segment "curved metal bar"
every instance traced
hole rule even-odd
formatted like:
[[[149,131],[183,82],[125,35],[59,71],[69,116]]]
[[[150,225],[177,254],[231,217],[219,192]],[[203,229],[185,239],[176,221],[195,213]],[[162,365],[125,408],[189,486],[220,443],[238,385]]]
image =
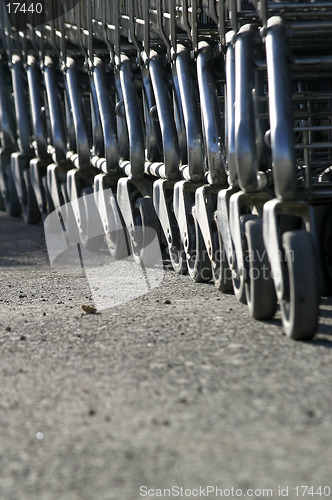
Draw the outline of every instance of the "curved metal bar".
[[[101,120],[99,107],[94,75],[94,70],[91,64],[91,74],[89,75],[90,91],[90,98],[91,118],[91,122],[93,141],[93,152],[99,157],[104,157],[104,143],[103,130]]]
[[[116,120],[117,135],[118,139],[119,157],[123,160],[129,160],[130,155],[129,140],[128,130],[126,118],[125,114],[117,113]],[[123,108],[124,104],[124,99],[121,85],[119,69],[114,69],[114,84],[116,92],[116,104],[115,111],[119,107]]]
[[[296,199],[298,191],[293,124],[292,101],[292,92],[288,60],[288,50],[285,27],[279,18],[271,18],[268,22],[266,36],[266,54],[268,78],[271,136],[272,159],[274,184],[277,196],[284,200],[289,200]]]
[[[28,27],[28,36],[31,46],[34,50],[36,54],[36,56],[39,52],[39,48],[37,40],[36,28],[35,28],[30,25]],[[32,21],[33,19],[33,14],[32,16]],[[31,53],[31,48],[30,50]],[[31,20],[31,17],[30,18]]]
[[[129,26],[130,36],[133,43],[138,53],[138,55],[140,55],[142,48],[139,43],[137,39],[135,31],[135,21],[134,4],[134,0],[129,0]]]
[[[105,43],[109,51],[113,54],[114,50],[114,47],[109,38],[107,31],[107,18],[106,9],[107,5],[106,1],[102,1],[104,2],[101,2],[101,8],[102,18],[101,20],[103,28],[103,40]]]
[[[177,132],[179,148],[180,156],[180,164],[187,164],[187,142],[185,126],[183,113],[183,109],[181,99],[178,75],[177,76],[176,65],[173,61],[171,66],[172,72],[173,98],[174,118]]]
[[[1,48],[4,49],[8,56],[8,60],[11,61],[12,57],[12,36],[11,27],[8,16],[5,6],[5,2],[0,2],[0,34],[1,32],[0,38]]]
[[[45,56],[45,26],[43,25],[39,27],[40,34],[41,34],[39,42],[39,49],[38,53],[39,57],[39,60],[43,63]]]
[[[114,48],[116,61],[116,65],[120,64],[121,55],[120,40],[120,0],[115,0],[113,4],[114,9],[115,29],[115,39]]]
[[[189,172],[189,178],[193,181],[198,181],[203,179],[204,175],[204,167],[203,144],[201,125],[201,119],[195,85],[191,75],[191,60],[190,51],[182,45],[177,46],[176,68],[178,79],[185,126],[187,142],[187,149]]]
[[[192,20],[191,33],[191,37],[194,53],[197,54],[198,46],[198,28],[197,17],[198,9],[197,0],[192,0]]]
[[[99,104],[94,71],[94,65],[95,61],[94,57],[93,36],[92,11],[92,0],[87,0],[87,4],[86,21],[88,33],[87,50],[87,68],[89,73],[90,93],[91,120],[93,140],[93,149],[95,154],[100,158],[104,156],[104,143],[103,130],[100,113],[101,111]]]
[[[16,145],[17,140],[15,116],[14,117],[13,108],[11,86],[9,79],[10,79],[10,73],[6,65],[3,61],[0,55],[0,118],[2,137],[1,141],[2,149],[10,148]]]
[[[93,75],[96,94],[100,116],[103,133],[104,143],[104,151],[108,173],[115,173],[118,171],[119,151],[117,135],[116,118],[113,106],[111,102],[107,85],[105,72],[103,64],[99,58],[94,58]]]
[[[93,33],[92,4],[92,0],[87,0],[87,19],[88,39],[88,55],[90,64],[93,64],[94,55],[93,48]]]
[[[65,78],[64,83],[64,87],[65,87],[63,95],[65,111],[65,127],[67,139],[67,150],[66,157],[70,156],[72,159],[72,155],[76,150],[76,139],[74,123],[69,95],[68,84],[67,80]],[[76,153],[77,159],[78,164],[78,156]]]
[[[40,159],[48,157],[47,148],[47,131],[46,120],[42,110],[44,104],[42,99],[41,76],[36,58],[30,55],[28,58],[27,74],[28,80],[29,94],[32,119],[33,133],[37,146],[37,152]]]
[[[19,31],[14,34],[15,37],[17,42],[17,48],[16,53],[21,59],[24,67],[25,67],[27,63],[28,51],[28,40],[26,31]]]
[[[237,0],[229,0],[229,7],[230,11],[229,13],[231,22],[232,30],[236,32],[237,32],[238,28],[237,8]]]
[[[224,46],[226,45],[225,36],[225,0],[219,0],[216,8],[217,8],[218,29],[220,40],[221,45]]]
[[[44,79],[47,97],[50,120],[52,139],[52,145],[55,150],[56,160],[58,164],[66,159],[66,137],[62,109],[58,89],[58,84],[57,84],[55,64],[53,60],[48,55],[45,59],[44,70]]]
[[[137,93],[133,79],[132,70],[132,64],[130,59],[125,54],[121,54],[120,76],[121,86],[123,94],[124,104],[129,136],[130,157],[131,169],[131,176],[136,179],[140,178],[144,175],[145,152],[144,136],[142,126],[140,110],[138,100]]]
[[[183,0],[182,3],[182,8],[183,24],[189,38],[191,38],[191,29],[189,24],[188,11],[188,0]]]
[[[83,106],[81,89],[79,84],[76,64],[74,60],[70,58],[67,58],[66,72],[66,76],[69,100],[74,124],[76,144],[76,147],[79,160],[79,166],[82,170],[90,168],[90,158],[89,137],[87,127],[85,111]]]
[[[145,55],[148,56],[150,47],[150,0],[146,0],[143,2],[143,6],[144,28],[144,47]]]
[[[23,153],[29,154],[31,152],[30,141],[30,125],[29,112],[26,99],[25,86],[25,77],[23,63],[19,56],[13,56],[11,69],[12,75],[14,98],[16,119],[18,132],[18,142],[20,149]]]
[[[156,101],[156,104],[162,137],[164,157],[165,171],[166,178],[173,179],[179,177],[180,153],[176,126],[174,120],[174,115],[172,103],[170,97],[165,80],[163,76],[163,67],[160,55],[153,51],[150,54],[150,62],[149,66],[152,84]]]
[[[82,17],[82,10],[81,1],[78,1],[78,2],[75,7],[75,14],[77,14],[78,21],[77,22],[77,34],[78,44],[83,55],[88,68],[89,68],[89,64],[88,63],[89,59],[88,55],[88,51],[84,44],[82,36],[82,27],[81,23]],[[88,0],[88,4],[90,3],[89,0]],[[91,42],[92,44],[92,40],[91,38]]]
[[[198,46],[197,68],[202,120],[204,132],[205,144],[209,170],[212,183],[225,185],[227,181],[226,165],[225,160],[226,156],[225,137],[224,129],[220,114],[220,108],[215,83],[215,76],[213,73],[212,50],[207,42],[200,42]]]
[[[156,104],[155,98],[149,70],[145,65],[141,65],[141,70],[143,89],[144,122],[145,128],[145,141],[146,157],[148,161],[157,162],[162,160],[162,147],[161,130],[159,124],[159,119],[155,119],[153,115]]]
[[[55,52],[56,55],[60,60],[61,56],[60,51],[57,44],[56,40],[55,31],[55,24],[53,16],[53,2],[50,2],[52,10],[52,17],[50,21],[49,20],[50,30],[50,36],[51,44]]]
[[[163,22],[163,11],[162,0],[157,0],[156,3],[157,3],[156,8],[157,6],[157,26],[158,32],[167,49],[168,56],[169,54],[170,56],[171,46],[171,45],[169,40],[165,32]]]
[[[255,116],[253,97],[253,90],[255,87],[255,69],[253,64],[254,56],[254,39],[256,35],[256,28],[251,25],[245,25],[239,30],[235,46],[235,72],[236,76],[235,91],[235,140],[238,178],[241,189],[247,192],[253,192],[261,190],[267,185],[267,180],[265,174],[259,171],[259,167],[256,148],[256,139]]]
[[[226,125],[227,147],[227,163],[229,174],[229,183],[232,187],[237,181],[236,151],[235,140],[235,119],[234,115],[235,95],[235,57],[234,40],[236,35],[234,31],[231,31],[226,34],[226,110]]]
[[[67,58],[66,51],[66,38],[64,20],[64,15],[59,16],[59,28],[61,36],[60,43],[60,59],[65,66],[66,62],[66,56]]]
[[[267,25],[268,12],[267,1],[268,0],[261,0],[260,3],[260,11],[261,9],[260,15],[264,29],[266,29]]]
[[[173,55],[175,55],[176,49],[177,40],[176,31],[176,0],[169,0],[170,8],[170,36],[171,48]]]

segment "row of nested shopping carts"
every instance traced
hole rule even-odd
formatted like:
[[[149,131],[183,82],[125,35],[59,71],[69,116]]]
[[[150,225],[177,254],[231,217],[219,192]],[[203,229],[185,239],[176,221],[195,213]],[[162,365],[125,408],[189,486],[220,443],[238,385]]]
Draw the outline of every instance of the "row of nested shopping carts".
[[[22,214],[27,223],[37,223],[55,210],[68,237],[92,251],[105,241],[113,259],[120,259],[132,254],[139,265],[154,265],[150,228],[177,273],[188,273],[195,282],[213,282],[220,291],[232,294],[247,306],[252,317],[259,319],[272,319],[279,304],[284,332],[293,339],[311,340],[317,329],[320,297],[331,290],[332,195],[332,1],[204,0],[83,0],[67,2],[56,0],[48,2],[2,3],[0,11],[1,50],[0,71],[0,207],[13,216]]]

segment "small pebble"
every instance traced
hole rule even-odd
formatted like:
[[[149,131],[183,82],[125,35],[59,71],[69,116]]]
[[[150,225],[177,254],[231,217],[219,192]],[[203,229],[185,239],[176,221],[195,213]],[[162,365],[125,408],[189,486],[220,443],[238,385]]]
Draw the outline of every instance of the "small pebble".
[[[21,294],[20,293],[19,298],[26,298],[27,297],[26,294]]]
[[[7,332],[10,332],[11,331],[11,327],[9,326],[7,326],[6,329]]]
[[[168,299],[167,298],[164,302],[164,304],[171,304],[171,301]]]
[[[81,308],[86,314],[94,314],[98,311],[97,310],[95,307],[88,305],[82,305]]]
[[[21,341],[25,341],[26,340],[26,336],[25,335],[21,335],[20,338]]]

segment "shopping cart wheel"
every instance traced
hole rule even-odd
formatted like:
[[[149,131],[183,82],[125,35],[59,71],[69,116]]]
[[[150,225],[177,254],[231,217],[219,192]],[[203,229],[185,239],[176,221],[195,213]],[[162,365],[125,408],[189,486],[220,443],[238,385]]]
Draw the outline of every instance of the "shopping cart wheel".
[[[134,235],[131,240],[131,246],[133,258],[137,264],[147,267],[151,267],[156,264],[160,256],[160,245],[159,241],[160,229],[159,221],[155,212],[152,200],[149,198],[138,197],[134,204],[134,224],[135,226]]]
[[[284,277],[285,297],[280,303],[283,327],[286,335],[295,340],[310,340],[314,335],[317,327],[319,304],[319,296],[318,277],[315,250],[311,234],[304,230],[288,231],[283,234],[282,242],[285,255],[285,270]]]
[[[173,201],[170,205],[170,218],[172,226],[173,237],[174,241],[172,243],[169,247],[169,255],[172,267],[177,274],[182,275],[188,274],[187,263],[182,241],[180,235],[178,224],[174,212]]]
[[[188,243],[189,243],[187,255],[187,267],[189,276],[197,283],[209,282],[212,277],[211,264],[205,246],[200,227],[194,214],[190,214],[187,220]]]
[[[0,190],[0,211],[5,211],[6,209],[4,201]]]
[[[174,246],[174,245],[169,248],[169,255],[171,263],[172,266],[175,272],[180,275],[188,274],[188,272],[185,254],[183,247],[181,240],[178,245],[180,246]]]
[[[84,249],[90,252],[96,251],[104,244],[104,234],[103,232],[99,214],[93,196],[93,188],[84,188],[81,192],[83,203],[79,205],[81,206],[80,215],[80,220],[78,226],[79,238]]]
[[[108,207],[109,213],[109,219],[107,231],[105,229],[105,241],[110,254],[114,260],[120,260],[125,258],[129,255],[127,239],[127,235],[125,225],[123,220],[115,197],[113,197],[113,207],[112,205]]]
[[[23,219],[26,224],[38,224],[41,220],[41,214],[37,202],[35,194],[30,178],[30,171],[27,169],[25,169],[23,175],[25,187],[25,200],[21,204],[22,213]]]
[[[216,264],[212,264],[212,276],[215,287],[220,291],[224,293],[229,293],[233,292],[232,275],[227,258],[222,238],[220,232],[216,229],[213,233],[214,243],[214,247],[216,250],[214,259]]]
[[[234,292],[236,299],[243,304],[247,304],[247,300],[245,286],[245,277],[243,274],[241,275],[235,270],[236,266],[232,271],[232,280]],[[245,240],[244,233],[244,228],[246,223],[251,220],[256,220],[257,216],[252,214],[240,215],[241,233],[243,243],[242,244],[244,255],[246,250],[244,244]]]
[[[251,316],[257,319],[272,319],[276,311],[277,302],[274,284],[271,274],[271,269],[263,239],[263,220],[257,216],[257,220],[248,220],[245,225],[245,238],[246,244],[245,263],[246,267],[245,288],[248,308]]]

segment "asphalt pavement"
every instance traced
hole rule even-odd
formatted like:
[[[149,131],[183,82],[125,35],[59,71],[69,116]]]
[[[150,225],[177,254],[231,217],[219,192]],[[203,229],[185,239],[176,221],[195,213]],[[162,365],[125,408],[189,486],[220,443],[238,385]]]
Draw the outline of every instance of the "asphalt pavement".
[[[99,310],[94,314],[85,313],[81,306],[94,307],[93,295],[83,271],[50,267],[42,225],[26,226],[21,219],[14,219],[0,213],[0,328],[1,384],[0,413],[0,500],[129,500],[167,498],[332,498],[332,298],[322,297],[320,325],[313,342],[294,342],[283,336],[279,312],[273,321],[259,322],[251,319],[245,307],[231,295],[223,295],[210,284],[195,284],[186,276],[178,276],[166,265],[162,281],[149,292],[130,301]],[[124,297],[128,272],[123,273]]]

